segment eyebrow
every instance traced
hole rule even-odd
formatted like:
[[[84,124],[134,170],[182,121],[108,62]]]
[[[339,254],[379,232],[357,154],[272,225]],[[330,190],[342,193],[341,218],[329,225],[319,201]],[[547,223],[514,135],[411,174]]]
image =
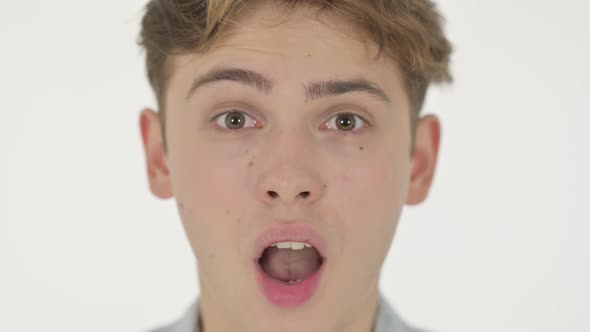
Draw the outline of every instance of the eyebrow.
[[[367,93],[378,97],[383,101],[390,103],[391,101],[385,92],[375,83],[373,83],[365,79],[358,79],[354,80],[337,80],[317,81],[311,82],[305,86],[306,102],[328,96],[332,96],[356,92]]]
[[[201,87],[215,82],[226,81],[234,81],[251,87],[266,95],[271,94],[273,87],[273,81],[265,75],[255,71],[246,69],[236,68],[215,67],[193,81],[185,99],[187,100]],[[306,102],[312,101],[320,98],[339,95],[356,92],[365,93],[376,96],[384,102],[390,103],[391,101],[387,95],[377,84],[362,78],[351,80],[333,80],[315,81],[309,82],[304,86]]]
[[[255,71],[237,68],[213,68],[194,80],[187,94],[186,99],[187,100],[200,88],[205,85],[221,81],[234,81],[253,87],[262,93],[267,95],[271,92],[273,84],[271,80],[263,75]]]

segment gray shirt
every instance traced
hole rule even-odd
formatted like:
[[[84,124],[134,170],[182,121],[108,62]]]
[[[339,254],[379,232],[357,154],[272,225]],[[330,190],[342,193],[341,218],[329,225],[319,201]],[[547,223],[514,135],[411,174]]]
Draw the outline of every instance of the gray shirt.
[[[378,311],[374,326],[375,327],[374,332],[426,332],[410,326],[401,319],[395,311],[389,304],[385,298],[380,294],[379,298]],[[151,331],[152,332],[200,332],[198,324],[199,316],[198,303],[199,299],[197,298],[190,306],[181,317],[180,319],[170,324]]]

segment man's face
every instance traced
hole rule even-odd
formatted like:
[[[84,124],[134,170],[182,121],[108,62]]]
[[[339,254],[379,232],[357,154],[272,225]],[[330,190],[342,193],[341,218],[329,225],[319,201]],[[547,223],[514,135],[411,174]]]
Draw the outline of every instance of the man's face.
[[[358,314],[371,304],[377,294],[380,270],[393,238],[402,207],[411,195],[410,110],[401,72],[391,59],[384,56],[374,60],[376,48],[342,19],[321,14],[320,22],[312,17],[316,10],[299,11],[286,19],[277,8],[265,3],[247,9],[236,27],[226,34],[205,54],[172,57],[172,72],[166,94],[168,154],[164,155],[157,116],[150,110],[143,111],[142,124],[152,191],[160,198],[175,197],[183,225],[197,260],[205,317],[223,317],[229,326],[241,326],[258,331],[288,330],[309,331],[333,331],[353,324]],[[325,240],[323,271],[316,288],[304,303],[284,305],[271,301],[261,288],[254,262],[259,256],[256,240],[268,227],[287,224],[309,226]],[[214,78],[190,91],[195,79]]]

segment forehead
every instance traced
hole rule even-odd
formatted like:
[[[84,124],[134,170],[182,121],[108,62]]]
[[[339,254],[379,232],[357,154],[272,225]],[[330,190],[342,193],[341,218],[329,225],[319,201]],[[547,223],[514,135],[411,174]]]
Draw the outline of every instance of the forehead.
[[[214,49],[228,45],[244,46],[261,41],[271,44],[275,47],[287,47],[295,45],[307,44],[311,47],[321,45],[327,49],[345,44],[352,50],[359,52],[366,52],[367,57],[374,49],[374,44],[357,24],[351,20],[338,15],[334,12],[326,10],[322,11],[310,6],[301,6],[294,10],[287,11],[284,7],[279,7],[275,1],[268,1],[264,2],[256,2],[244,10],[235,19],[235,23],[231,24],[225,32],[219,42],[214,44],[212,48]]]
[[[377,45],[369,39],[363,31],[348,20],[328,11],[324,11],[318,14],[318,8],[302,7],[288,13],[273,1],[255,1],[242,11],[235,21],[205,53],[194,53],[171,57],[169,61],[171,77],[170,88],[174,85],[187,85],[196,74],[204,72],[216,66],[242,67],[264,73],[280,82],[281,80],[300,81],[331,79],[346,79],[362,77],[375,82],[385,87],[402,84],[401,73],[395,61],[384,55],[377,58]]]

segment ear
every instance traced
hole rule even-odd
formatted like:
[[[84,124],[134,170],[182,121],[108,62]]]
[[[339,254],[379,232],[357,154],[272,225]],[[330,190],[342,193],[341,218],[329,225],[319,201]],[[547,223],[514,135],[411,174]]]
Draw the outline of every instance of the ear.
[[[411,205],[415,205],[424,201],[428,194],[433,178],[437,162],[440,138],[440,123],[437,117],[433,115],[429,115],[420,119],[417,125],[413,158],[412,159],[412,169],[408,194],[406,204]]]
[[[157,113],[147,108],[141,111],[140,118],[140,128],[144,149],[146,160],[146,166],[149,184],[151,192],[157,197],[163,199],[169,198],[173,196],[169,169],[166,154],[164,150],[160,120]]]

